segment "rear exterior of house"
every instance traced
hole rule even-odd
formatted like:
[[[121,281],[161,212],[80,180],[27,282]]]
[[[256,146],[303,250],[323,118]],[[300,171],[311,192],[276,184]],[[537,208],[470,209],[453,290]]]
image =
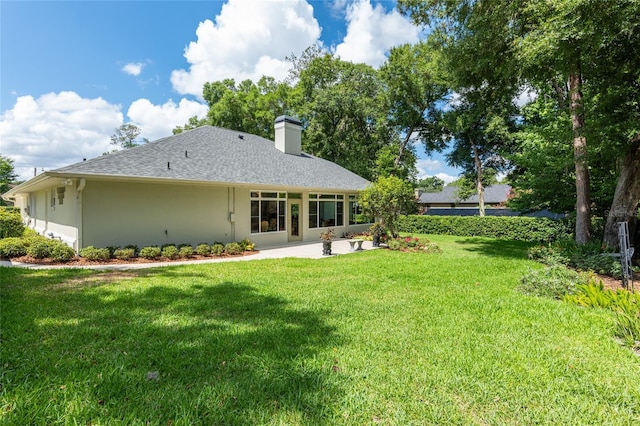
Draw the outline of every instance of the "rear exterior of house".
[[[62,240],[76,250],[89,246],[100,247],[134,245],[140,246],[187,243],[191,244],[239,241],[247,237],[260,247],[285,244],[296,241],[317,241],[321,232],[332,227],[338,236],[347,231],[360,232],[367,229],[368,224],[357,222],[360,218],[357,195],[369,182],[334,163],[301,152],[301,122],[283,115],[276,120],[276,143],[254,135],[209,126],[205,126],[131,149],[107,155],[44,173],[14,188],[2,197],[15,201],[26,224],[41,234]]]

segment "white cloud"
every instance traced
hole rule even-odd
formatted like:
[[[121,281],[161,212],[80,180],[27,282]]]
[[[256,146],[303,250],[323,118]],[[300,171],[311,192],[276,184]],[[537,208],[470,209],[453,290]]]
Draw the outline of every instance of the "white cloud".
[[[313,16],[313,7],[305,0],[228,0],[213,23],[210,19],[200,23],[196,31],[197,40],[187,45],[184,55],[190,66],[188,70],[180,69],[172,72],[171,81],[175,90],[182,94],[202,95],[202,88],[205,82],[221,80],[233,76],[238,82],[247,79],[257,80],[263,75],[269,75],[279,80],[286,78],[289,65],[284,59],[293,53],[299,55],[304,49],[318,41],[321,30],[317,21]]]
[[[407,43],[416,43],[419,38],[420,29],[411,23],[411,21],[394,10],[388,13],[379,3],[374,8],[369,0],[360,0],[347,6],[346,19],[348,23],[346,35],[343,42],[336,46],[335,52],[341,59],[358,63],[366,63],[375,67],[381,65],[386,59],[387,53],[391,47]]]
[[[14,160],[15,170],[21,180],[33,177],[33,167],[46,170],[63,166],[99,155],[111,149],[110,137],[122,123],[123,117],[119,105],[113,105],[101,98],[89,99],[80,97],[76,92],[49,93],[36,98],[29,96],[18,97],[12,109],[4,111],[0,117],[0,139],[2,143],[2,154]]]
[[[128,74],[136,77],[140,75],[145,64],[139,62],[137,63],[129,63],[125,65],[122,67],[122,71],[123,71]]]
[[[435,176],[443,180],[447,184],[452,182],[458,179],[458,176],[447,173],[454,170],[445,166],[441,161],[428,158],[423,158],[417,160],[416,166],[418,173],[418,179]]]
[[[129,108],[127,114],[134,124],[138,125],[142,130],[141,137],[153,140],[172,135],[173,128],[184,125],[191,117],[196,116],[203,118],[208,113],[208,106],[199,102],[183,99],[177,104],[171,100],[168,101],[162,105],[153,105],[148,99],[140,99],[133,102]]]

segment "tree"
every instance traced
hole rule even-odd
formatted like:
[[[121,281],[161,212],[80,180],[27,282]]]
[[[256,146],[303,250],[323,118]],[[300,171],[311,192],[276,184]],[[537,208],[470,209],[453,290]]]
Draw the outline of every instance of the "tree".
[[[399,218],[401,214],[405,214],[412,211],[415,204],[415,200],[413,188],[409,183],[395,176],[381,177],[375,182],[359,194],[359,202],[362,207],[364,216],[374,217],[380,220],[381,224],[390,232],[393,237],[397,237],[399,232]]]
[[[14,169],[14,160],[8,157],[0,155],[0,194],[4,194],[6,192],[10,189],[10,184],[16,181],[17,175]],[[0,205],[7,205],[6,201],[0,197]]]
[[[421,189],[423,192],[432,193],[436,192],[440,192],[444,189],[445,181],[436,176],[432,176],[421,179],[416,182],[416,187]]]
[[[290,112],[291,106],[290,100],[292,88],[285,83],[278,83],[271,77],[262,77],[256,84],[249,80],[245,80],[237,84],[234,79],[204,83],[203,96],[209,106],[207,119],[202,121],[195,121],[196,125],[208,124],[258,135],[270,139],[274,139],[274,121],[277,116]]]
[[[389,57],[385,64],[380,68],[380,77],[384,84],[389,107],[389,123],[400,137],[396,146],[396,153],[393,164],[395,168],[400,169],[404,163],[406,167],[405,151],[413,151],[414,143],[423,143],[427,151],[444,149],[445,140],[437,138],[442,132],[439,126],[440,122],[441,110],[438,105],[449,91],[448,87],[443,78],[438,51],[425,43],[420,43],[415,45],[404,45],[391,49]]]
[[[599,182],[593,186],[591,172],[595,168],[587,153],[605,153],[605,147],[613,148],[618,157],[633,158],[633,142],[638,134],[638,75],[640,2],[633,0],[541,0],[474,2],[463,0],[399,0],[400,10],[412,16],[415,21],[434,26],[433,36],[441,38],[442,34],[464,41],[463,46],[490,47],[478,61],[472,63],[493,67],[497,76],[513,75],[518,77],[521,86],[528,85],[543,94],[546,87],[552,87],[557,96],[557,109],[566,111],[568,136],[565,140],[572,150],[576,221],[576,243],[586,243],[590,237],[590,221],[593,189],[599,189]],[[633,199],[634,185],[619,185],[618,189],[630,197],[613,197],[617,200]],[[639,179],[621,167],[619,179]],[[616,143],[611,143],[608,134],[625,135]],[[617,169],[615,162],[605,167],[609,170]],[[611,211],[630,211],[626,207],[617,210],[612,204]],[[469,67],[463,63],[459,63],[460,69]],[[604,154],[608,159],[615,156]]]
[[[141,133],[142,131],[139,127],[131,123],[125,123],[115,130],[115,134],[111,136],[111,144],[118,146],[123,149],[129,149],[135,147],[141,143],[135,140]],[[149,141],[145,138],[141,142],[148,143]]]
[[[300,79],[295,88],[297,99],[297,110],[305,126],[303,137],[303,150],[338,164],[369,180],[374,180],[375,161],[381,148],[392,143],[397,136],[389,124],[383,86],[375,69],[365,64],[355,64],[337,59],[328,53],[310,60],[300,72]]]

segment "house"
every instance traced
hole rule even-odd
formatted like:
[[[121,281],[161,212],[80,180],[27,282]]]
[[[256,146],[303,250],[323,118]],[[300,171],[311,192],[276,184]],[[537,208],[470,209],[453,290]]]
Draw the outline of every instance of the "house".
[[[367,224],[357,223],[358,216],[357,193],[369,185],[368,181],[332,162],[301,152],[301,122],[289,116],[280,116],[275,121],[275,142],[251,134],[209,126],[201,127],[136,147],[45,172],[8,191],[2,198],[15,202],[27,224],[41,234],[60,239],[77,250],[89,246],[103,247],[133,244],[142,246],[172,243],[231,242],[248,238],[260,246],[278,245],[294,241],[317,241],[321,232],[328,228],[335,228],[337,236],[346,231],[360,232],[367,229]]]
[[[445,186],[441,192],[425,193],[420,192],[417,194],[419,204],[428,211],[429,209],[434,208],[442,209],[443,208],[457,208],[455,209],[468,208],[477,209],[479,200],[477,193],[465,200],[460,200],[457,193],[459,187],[452,185],[450,186]],[[510,185],[504,184],[496,184],[484,188],[484,200],[486,208],[498,207],[506,202],[511,189]]]
[[[479,216],[479,199],[477,193],[465,200],[460,200],[457,195],[458,186],[445,186],[441,192],[425,193],[418,191],[416,194],[418,203],[425,215],[442,216]],[[511,186],[507,184],[495,184],[485,188],[484,192],[485,212],[486,216],[521,216],[544,217],[557,219],[565,216],[545,210],[525,214],[521,212],[515,211],[504,207],[512,190]]]

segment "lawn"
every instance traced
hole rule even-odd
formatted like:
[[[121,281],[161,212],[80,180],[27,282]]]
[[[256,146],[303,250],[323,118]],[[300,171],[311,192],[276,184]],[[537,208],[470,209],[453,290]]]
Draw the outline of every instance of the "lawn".
[[[514,291],[522,274],[534,264],[526,259],[526,244],[488,239],[434,236],[444,253],[428,255],[375,250],[318,260],[286,259],[179,266],[128,272],[1,269],[0,424],[122,424],[185,425],[198,424],[343,425],[542,424],[640,424],[640,359],[613,339],[612,318],[608,311],[582,308],[557,301],[526,296]]]

